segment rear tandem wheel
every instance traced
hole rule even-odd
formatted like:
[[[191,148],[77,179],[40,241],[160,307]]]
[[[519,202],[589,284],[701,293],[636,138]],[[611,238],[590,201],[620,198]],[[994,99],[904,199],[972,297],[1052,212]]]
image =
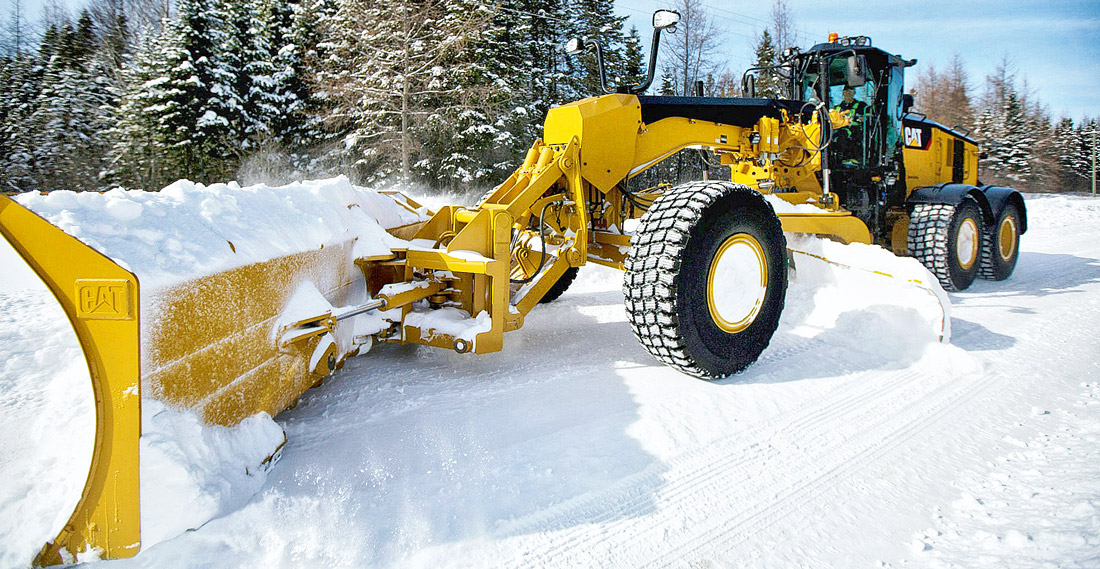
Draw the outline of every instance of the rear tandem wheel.
[[[907,246],[909,254],[920,261],[939,281],[946,291],[961,291],[969,287],[977,275],[981,261],[981,250],[983,239],[983,222],[979,207],[974,199],[966,198],[957,206],[941,204],[914,204],[908,231]]]
[[[1011,203],[1007,204],[992,228],[983,234],[981,266],[979,270],[979,278],[998,281],[1007,279],[1013,272],[1018,258],[1020,233],[1020,216],[1017,207]]]
[[[786,244],[778,217],[762,196],[744,185],[711,181],[685,184],[665,192],[642,217],[625,264],[624,296],[632,330],[645,348],[659,360],[692,376],[717,379],[743,370],[760,356],[775,332],[784,303],[787,284]]]

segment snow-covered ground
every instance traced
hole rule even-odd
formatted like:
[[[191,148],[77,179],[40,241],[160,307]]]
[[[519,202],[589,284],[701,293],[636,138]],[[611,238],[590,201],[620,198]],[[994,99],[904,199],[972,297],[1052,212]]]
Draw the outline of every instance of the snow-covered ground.
[[[686,377],[658,363],[638,345],[625,320],[618,272],[589,265],[564,297],[529,314],[523,329],[506,335],[504,352],[480,357],[417,347],[377,346],[276,419],[290,438],[282,457],[253,497],[225,508],[202,527],[146,548],[136,557],[106,566],[186,567],[1099,567],[1100,553],[1100,199],[1028,195],[1029,223],[1016,273],[1005,282],[977,281],[968,292],[951,294],[950,344],[939,343],[927,290],[902,289],[876,275],[831,271],[798,256],[780,329],[759,361],[743,374],[715,383]],[[0,545],[34,531],[49,535],[52,519],[30,515],[29,495],[67,476],[82,484],[78,440],[64,447],[26,448],[50,423],[50,404],[68,418],[82,399],[67,391],[42,394],[31,387],[61,375],[79,381],[80,354],[47,293],[0,275],[0,338],[6,350],[0,377],[3,416],[43,416],[38,425],[4,423],[0,455]],[[4,552],[0,566],[20,566],[20,560]],[[18,479],[30,473],[49,480]],[[848,254],[869,259],[879,252]]]

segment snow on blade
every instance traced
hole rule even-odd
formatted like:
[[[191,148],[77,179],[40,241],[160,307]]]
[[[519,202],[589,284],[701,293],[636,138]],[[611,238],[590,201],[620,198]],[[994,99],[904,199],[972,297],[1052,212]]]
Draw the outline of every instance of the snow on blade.
[[[143,287],[165,287],[198,277],[357,238],[355,253],[364,256],[389,254],[390,247],[404,244],[384,230],[422,220],[423,216],[401,206],[389,197],[353,186],[345,177],[326,180],[299,182],[280,187],[256,186],[241,187],[235,183],[203,185],[182,179],[158,192],[115,189],[105,193],[56,191],[43,195],[28,192],[17,197],[20,203],[138,275]]]
[[[897,338],[909,346],[896,344],[884,347],[887,351],[913,348],[917,350],[928,341],[950,342],[950,300],[936,279],[915,259],[898,257],[881,247],[856,243],[846,245],[811,236],[787,234],[788,248],[792,253],[792,283],[827,283],[833,286],[818,288],[811,304],[812,312],[794,332],[811,338],[821,330],[832,327],[848,312],[858,309],[864,312],[856,317],[867,321],[859,328],[871,331],[868,337],[853,337],[852,341],[859,345],[882,346],[881,327],[885,327],[892,332],[887,338]]]
[[[384,230],[424,220],[427,210],[414,211],[398,194],[393,197],[353,186],[345,177],[270,187],[259,185],[241,188],[237,183],[202,185],[182,179],[159,192],[113,190],[102,194],[65,191],[21,194],[17,201],[138,275],[142,288],[142,313],[147,321],[157,313],[156,290],[233,268],[354,240],[354,254],[364,256],[386,255],[404,243]],[[95,411],[85,362],[70,326],[43,285],[5,241],[0,248],[0,260],[5,268],[0,293],[0,338],[5,339],[5,359],[0,370],[0,411],[0,476],[7,480],[0,494],[0,518],[23,522],[0,527],[0,567],[27,565],[46,541],[55,537],[75,507],[87,475],[94,435]],[[150,398],[143,398],[140,481],[143,546],[147,547],[196,527],[243,504],[263,483],[263,474],[255,468],[284,441],[281,428],[262,412],[232,429],[205,426],[197,416],[171,409]],[[334,340],[351,347],[354,337],[372,334],[386,325],[378,314],[355,317],[337,328]],[[287,314],[303,318],[331,308],[315,288],[297,295]]]

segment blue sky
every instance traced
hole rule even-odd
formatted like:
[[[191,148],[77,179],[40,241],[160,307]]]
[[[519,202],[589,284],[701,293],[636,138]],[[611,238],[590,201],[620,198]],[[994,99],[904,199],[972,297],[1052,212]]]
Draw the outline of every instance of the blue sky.
[[[1051,1],[981,0],[880,1],[876,2],[788,0],[799,34],[799,46],[804,48],[825,40],[831,31],[844,35],[869,35],[877,47],[919,61],[917,66],[908,70],[907,85],[911,86],[917,72],[930,62],[942,70],[957,52],[969,71],[973,91],[981,93],[985,78],[1006,55],[1015,65],[1019,81],[1026,77],[1029,87],[1056,117],[1067,116],[1079,121],[1083,116],[1100,117],[1100,0]],[[727,28],[725,56],[730,68],[741,72],[750,64],[754,36],[768,24],[772,5],[771,1],[741,2],[702,0],[721,27]],[[671,4],[654,0],[616,0],[617,11],[638,27],[648,45],[651,12]]]
[[[1006,56],[1015,64],[1019,80],[1026,77],[1030,88],[1056,117],[1067,116],[1078,120],[1085,116],[1100,117],[1100,0],[1050,0],[1041,2],[1021,0],[947,0],[858,2],[845,0],[788,0],[799,32],[799,45],[803,48],[824,40],[831,33],[871,36],[876,46],[908,58],[918,58],[918,66],[910,69],[910,83],[922,66],[931,63],[942,69],[959,52],[968,70],[975,92],[982,91],[985,76]],[[741,71],[749,65],[754,36],[767,25],[772,5],[770,1],[702,0],[726,32],[724,57],[731,69]],[[651,12],[670,3],[657,0],[616,0],[617,11],[638,27],[645,42],[649,44]],[[36,20],[46,0],[23,0],[25,13]],[[83,0],[58,0],[75,8],[84,5]],[[9,8],[14,0],[4,0]]]

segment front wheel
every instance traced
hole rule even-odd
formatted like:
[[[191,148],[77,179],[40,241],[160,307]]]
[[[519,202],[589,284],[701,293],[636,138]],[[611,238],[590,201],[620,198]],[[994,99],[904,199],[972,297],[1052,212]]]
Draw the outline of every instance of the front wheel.
[[[625,264],[624,292],[628,317],[636,337],[651,354],[663,362],[695,377],[718,378],[742,371],[759,357],[775,332],[784,303],[787,284],[786,244],[778,217],[761,195],[748,187],[726,182],[695,182],[666,191],[642,217]]]

